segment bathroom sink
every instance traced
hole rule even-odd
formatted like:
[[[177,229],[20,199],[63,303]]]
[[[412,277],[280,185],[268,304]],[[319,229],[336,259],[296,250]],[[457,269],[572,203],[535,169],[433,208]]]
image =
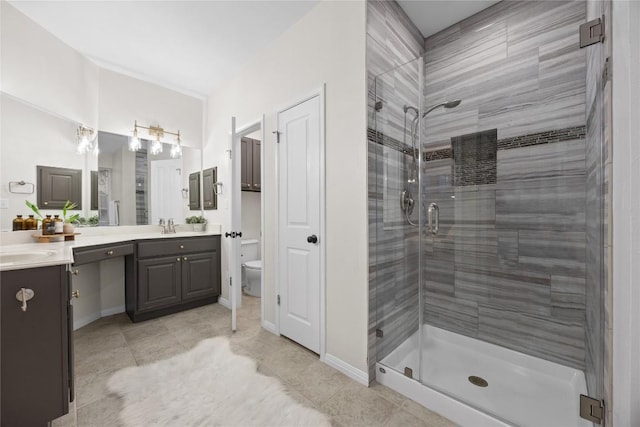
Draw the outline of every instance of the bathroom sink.
[[[32,262],[46,258],[51,256],[57,252],[51,251],[42,250],[40,251],[18,252],[14,252],[0,253],[0,265],[9,264],[14,264],[19,263],[19,264]]]

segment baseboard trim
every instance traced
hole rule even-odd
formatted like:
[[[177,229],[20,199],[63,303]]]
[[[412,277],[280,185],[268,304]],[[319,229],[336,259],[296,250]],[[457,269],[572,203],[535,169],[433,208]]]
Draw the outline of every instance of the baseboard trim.
[[[218,302],[221,305],[229,309],[231,309],[231,305],[230,301],[222,297],[219,297]]]
[[[275,335],[279,335],[276,330],[275,324],[271,322],[264,320],[263,319],[261,323],[263,328],[269,332]]]
[[[367,386],[369,385],[369,379],[367,373],[359,369],[328,353],[326,353],[323,360],[326,364],[334,368],[361,384]]]
[[[113,307],[101,310],[101,317],[105,317],[110,316],[115,314],[124,313],[125,311],[125,304],[121,306]]]
[[[73,327],[74,331],[95,321],[101,318],[101,313],[96,313],[92,314],[81,319],[74,318],[74,322]]]

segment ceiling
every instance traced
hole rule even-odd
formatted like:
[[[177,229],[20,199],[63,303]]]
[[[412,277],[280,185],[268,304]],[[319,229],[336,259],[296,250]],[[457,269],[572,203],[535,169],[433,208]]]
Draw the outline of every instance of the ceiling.
[[[499,0],[397,0],[402,8],[421,32],[424,38],[426,38],[494,4],[499,2]]]
[[[202,97],[209,94],[236,73],[250,57],[269,44],[317,4],[317,0],[273,1],[195,1],[184,0],[156,1],[22,1],[12,0],[11,4],[65,43],[84,54],[103,67],[149,81],[192,95]]]

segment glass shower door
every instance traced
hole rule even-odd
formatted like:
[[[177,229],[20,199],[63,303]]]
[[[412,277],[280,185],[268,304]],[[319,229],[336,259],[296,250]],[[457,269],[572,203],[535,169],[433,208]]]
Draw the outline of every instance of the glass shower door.
[[[419,378],[420,321],[419,252],[419,197],[418,178],[419,170],[417,116],[420,106],[420,60],[417,59],[376,77],[374,83],[376,105],[371,110],[375,116],[375,129],[369,129],[369,154],[370,170],[375,172],[370,178],[370,203],[374,204],[374,217],[370,223],[370,255],[373,259],[375,282],[374,298],[376,322],[376,360],[388,367],[415,379]]]

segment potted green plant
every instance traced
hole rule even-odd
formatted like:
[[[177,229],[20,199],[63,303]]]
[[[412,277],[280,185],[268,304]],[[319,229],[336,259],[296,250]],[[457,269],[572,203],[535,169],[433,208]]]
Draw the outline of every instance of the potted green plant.
[[[80,214],[78,213],[71,215],[67,215],[67,211],[74,209],[78,205],[75,203],[71,203],[68,199],[62,209],[63,214],[62,216],[64,221],[63,232],[65,234],[73,234],[75,229],[73,223],[79,220]]]
[[[194,231],[199,231],[201,232],[206,230],[206,223],[207,223],[206,219],[202,216],[192,216],[186,218],[185,221],[188,224],[193,224],[193,227]]]

